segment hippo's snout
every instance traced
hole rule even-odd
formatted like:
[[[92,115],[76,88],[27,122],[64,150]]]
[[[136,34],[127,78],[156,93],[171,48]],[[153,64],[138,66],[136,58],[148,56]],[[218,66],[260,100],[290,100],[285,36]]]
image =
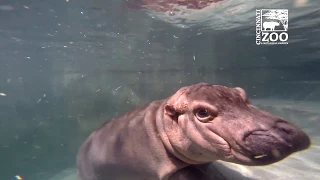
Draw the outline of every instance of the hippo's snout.
[[[279,121],[281,122],[276,123],[276,126],[269,130],[255,130],[247,134],[243,137],[243,141],[241,146],[247,157],[248,157],[253,161],[255,165],[264,165],[281,160],[293,153],[302,150],[307,149],[310,145],[310,140],[308,136],[302,131],[298,129],[291,124],[284,121]]]

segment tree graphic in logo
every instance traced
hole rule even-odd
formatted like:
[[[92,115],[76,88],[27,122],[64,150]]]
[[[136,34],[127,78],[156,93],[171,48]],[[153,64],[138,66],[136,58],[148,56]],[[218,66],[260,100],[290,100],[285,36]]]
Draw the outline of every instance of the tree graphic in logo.
[[[288,10],[286,9],[278,9],[274,10],[264,10],[268,12],[264,13],[262,13],[263,20],[264,19],[269,20],[273,20],[274,23],[278,22],[279,20],[283,26],[284,30],[287,31],[288,29]]]

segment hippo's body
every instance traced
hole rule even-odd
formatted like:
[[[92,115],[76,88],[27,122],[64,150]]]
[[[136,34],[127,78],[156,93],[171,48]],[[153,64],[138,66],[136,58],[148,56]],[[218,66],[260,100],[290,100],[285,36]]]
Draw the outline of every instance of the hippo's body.
[[[97,130],[91,134],[79,149],[77,160],[78,166],[78,180],[182,180],[211,179],[201,169],[199,165],[206,165],[216,160],[220,160],[247,165],[267,165],[281,160],[293,153],[307,148],[310,144],[310,140],[306,134],[287,121],[281,118],[260,110],[248,102],[244,89],[238,88],[230,88],[223,86],[217,86],[204,83],[200,83],[191,86],[183,87],[170,97],[163,100],[155,101],[109,121],[104,124]]]

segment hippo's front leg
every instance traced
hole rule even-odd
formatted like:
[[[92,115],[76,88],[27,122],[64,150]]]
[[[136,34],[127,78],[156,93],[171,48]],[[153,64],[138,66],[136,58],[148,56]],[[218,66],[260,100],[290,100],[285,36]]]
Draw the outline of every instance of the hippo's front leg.
[[[169,180],[211,180],[211,178],[205,174],[195,167],[191,166],[184,168],[178,171],[169,178]]]
[[[226,180],[226,178],[216,169],[212,169],[214,168],[210,167],[210,163],[205,163],[207,164],[196,165],[192,165],[182,169],[173,174],[169,179],[170,180]]]

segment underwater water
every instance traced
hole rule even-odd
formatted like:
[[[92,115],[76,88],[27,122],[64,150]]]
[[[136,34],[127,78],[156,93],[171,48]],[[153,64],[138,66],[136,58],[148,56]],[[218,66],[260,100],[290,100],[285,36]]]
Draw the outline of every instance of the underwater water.
[[[83,1],[63,0],[59,1],[41,0],[5,0],[0,3],[0,179],[7,180],[20,176],[25,180],[66,180],[75,178],[76,154],[80,145],[90,133],[108,119],[130,110],[140,104],[168,97],[180,87],[200,82],[244,87],[252,102],[262,109],[288,119],[302,129],[311,137],[312,145],[308,150],[294,154],[281,162],[264,167],[250,167],[221,162],[213,162],[213,168],[217,168],[228,179],[317,179],[320,175],[320,70],[320,2],[316,0],[280,0],[270,1],[248,0],[224,0],[200,10],[182,8],[179,12],[157,12],[151,9],[132,8],[120,0],[101,0]],[[288,45],[256,45],[256,9],[271,9],[288,9],[289,13],[288,23],[289,41]]]

